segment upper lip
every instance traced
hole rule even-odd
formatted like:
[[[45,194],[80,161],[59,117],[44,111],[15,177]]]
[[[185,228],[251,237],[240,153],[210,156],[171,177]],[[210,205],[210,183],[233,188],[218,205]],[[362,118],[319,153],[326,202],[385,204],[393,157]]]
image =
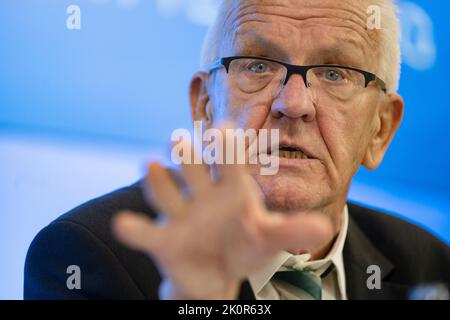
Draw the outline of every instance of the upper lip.
[[[308,158],[312,159],[316,159],[315,155],[309,150],[305,147],[300,144],[286,141],[280,141],[278,150],[289,149],[291,149],[300,151],[304,153]],[[269,155],[270,154],[272,149],[271,147],[268,151]]]

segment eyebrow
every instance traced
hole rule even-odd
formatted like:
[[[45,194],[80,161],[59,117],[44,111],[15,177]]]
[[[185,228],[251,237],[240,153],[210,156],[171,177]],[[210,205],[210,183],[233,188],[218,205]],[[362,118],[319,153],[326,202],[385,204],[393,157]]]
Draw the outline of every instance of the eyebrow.
[[[281,60],[288,60],[291,55],[288,51],[266,37],[257,32],[253,30],[247,30],[249,31],[239,32],[233,37],[233,49],[237,51],[236,53],[240,55],[253,55],[273,58]]]
[[[318,48],[313,51],[312,57],[319,57],[319,59],[310,59],[312,60],[307,62],[311,64],[320,63],[325,63],[346,64],[346,65],[360,68],[364,67],[362,66],[363,61],[358,57],[361,57],[360,51],[357,47],[351,46],[354,48],[351,50],[346,50],[345,51],[341,44],[340,46],[326,47],[322,48]]]
[[[254,30],[247,30],[236,34],[233,38],[233,47],[237,55],[248,55],[266,57],[288,62],[291,61],[292,53]],[[321,47],[313,49],[313,53],[306,58],[306,64],[318,64],[323,63],[344,64],[350,66],[361,68],[363,67],[363,61],[357,57],[362,57],[360,50],[355,45],[343,40],[339,40],[341,44],[334,46]],[[344,50],[346,47],[352,47],[352,50]],[[358,53],[354,54],[356,50]]]

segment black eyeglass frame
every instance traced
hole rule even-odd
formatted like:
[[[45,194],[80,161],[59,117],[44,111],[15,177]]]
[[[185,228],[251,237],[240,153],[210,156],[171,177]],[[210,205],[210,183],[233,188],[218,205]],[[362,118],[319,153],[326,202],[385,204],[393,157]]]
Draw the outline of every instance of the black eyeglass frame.
[[[364,76],[365,80],[365,88],[367,88],[370,82],[375,82],[381,89],[385,93],[387,93],[386,83],[376,75],[370,72],[360,69],[354,67],[338,65],[334,64],[323,64],[300,66],[302,65],[294,65],[286,63],[282,61],[277,60],[264,57],[250,56],[231,56],[227,57],[219,58],[208,70],[209,74],[213,71],[222,67],[225,67],[226,72],[228,73],[231,62],[238,59],[254,59],[271,62],[277,63],[284,66],[287,70],[285,81],[282,85],[286,85],[290,77],[295,74],[300,74],[302,77],[306,86],[308,86],[306,76],[308,71],[313,68],[322,67],[340,68],[355,71],[360,73]]]

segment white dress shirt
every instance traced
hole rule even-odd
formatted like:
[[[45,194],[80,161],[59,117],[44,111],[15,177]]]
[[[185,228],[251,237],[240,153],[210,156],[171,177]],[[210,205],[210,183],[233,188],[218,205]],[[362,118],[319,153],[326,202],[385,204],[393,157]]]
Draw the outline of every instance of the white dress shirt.
[[[312,299],[300,289],[286,283],[271,279],[276,272],[285,270],[288,267],[300,269],[307,268],[315,271],[318,276],[322,275],[332,264],[334,267],[330,273],[322,278],[322,300],[346,300],[345,273],[343,261],[343,249],[347,233],[348,223],[348,209],[346,205],[344,209],[341,229],[331,249],[326,257],[320,260],[310,261],[310,254],[293,255],[285,251],[281,251],[266,265],[257,272],[249,277],[249,282],[257,300],[301,300]]]

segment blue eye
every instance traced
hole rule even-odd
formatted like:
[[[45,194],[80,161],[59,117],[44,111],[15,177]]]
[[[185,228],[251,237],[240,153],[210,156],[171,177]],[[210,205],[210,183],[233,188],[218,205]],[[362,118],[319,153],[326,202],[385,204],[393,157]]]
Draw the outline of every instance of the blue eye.
[[[268,70],[268,66],[264,63],[260,62],[251,66],[250,70],[253,72],[258,73],[263,73],[267,71]]]
[[[343,77],[340,73],[335,70],[329,70],[325,71],[325,77],[326,79],[331,81],[336,82],[343,79]]]

